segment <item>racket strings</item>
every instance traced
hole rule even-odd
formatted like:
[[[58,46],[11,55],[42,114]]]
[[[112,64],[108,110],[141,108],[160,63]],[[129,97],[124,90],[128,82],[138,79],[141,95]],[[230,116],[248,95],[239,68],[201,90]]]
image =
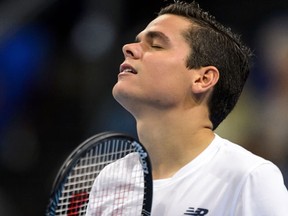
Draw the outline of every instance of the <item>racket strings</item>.
[[[89,209],[90,215],[113,215],[117,216],[122,215],[141,215],[144,193],[144,181],[142,168],[138,157],[138,153],[128,154],[124,159],[121,159],[114,163],[105,167],[96,180],[94,184],[93,189],[90,195],[90,204]]]
[[[55,215],[59,215],[76,216],[85,215],[91,188],[96,178],[103,169],[109,164],[135,151],[128,141],[120,140],[108,140],[93,147],[82,156],[72,170],[63,186],[63,190],[59,198],[59,202],[56,211]],[[123,212],[119,206],[125,206],[124,204],[130,196],[135,198],[135,194],[131,195],[135,189],[135,184],[143,188],[143,174],[141,175],[142,171],[140,171],[141,166],[138,159],[138,171],[133,173],[134,176],[125,175],[121,177],[123,182],[131,182],[128,184],[121,185],[121,181],[117,183],[117,179],[123,171],[118,168],[117,170],[111,170],[106,174],[110,177],[105,179],[105,184],[110,185],[116,184],[114,188],[117,192],[109,190],[105,190],[100,193],[102,197],[97,202],[103,203],[114,193],[112,199],[114,203],[112,204],[118,207],[113,210],[111,215],[121,215]],[[142,195],[138,195],[136,199],[143,200],[143,192]],[[101,215],[103,210],[98,209],[96,215]],[[139,204],[140,212],[141,212],[143,201]],[[136,183],[131,181],[136,179],[141,179]]]

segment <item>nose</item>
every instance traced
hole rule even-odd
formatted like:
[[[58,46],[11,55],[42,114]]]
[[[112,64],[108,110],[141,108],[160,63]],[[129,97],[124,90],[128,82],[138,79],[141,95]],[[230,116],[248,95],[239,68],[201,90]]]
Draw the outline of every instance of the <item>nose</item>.
[[[125,44],[122,49],[123,53],[126,59],[127,57],[131,58],[135,58],[136,59],[140,57],[140,53],[141,53],[139,45],[136,43],[132,43],[128,44]]]

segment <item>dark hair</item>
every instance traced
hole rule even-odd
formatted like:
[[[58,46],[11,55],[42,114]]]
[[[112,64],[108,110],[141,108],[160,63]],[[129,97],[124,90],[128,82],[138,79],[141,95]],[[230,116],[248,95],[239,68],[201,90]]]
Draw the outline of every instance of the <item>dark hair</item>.
[[[218,81],[214,88],[208,104],[210,116],[210,119],[213,125],[213,130],[215,130],[218,126],[234,108],[239,98],[242,91],[250,70],[250,58],[252,54],[249,48],[242,44],[240,40],[240,36],[231,32],[230,28],[225,27],[214,19],[216,18],[207,12],[202,10],[197,2],[188,3],[180,1],[175,1],[175,2],[161,9],[158,15],[169,14],[177,15],[188,18],[191,22],[191,27],[188,32],[184,32],[184,36],[191,48],[191,53],[187,60],[187,68],[198,68],[205,66],[213,65],[219,70],[220,76]]]

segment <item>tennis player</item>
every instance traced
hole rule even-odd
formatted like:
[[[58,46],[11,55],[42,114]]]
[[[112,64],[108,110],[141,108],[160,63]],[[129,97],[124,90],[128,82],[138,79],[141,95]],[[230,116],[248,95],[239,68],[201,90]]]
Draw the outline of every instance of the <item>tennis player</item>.
[[[151,158],[153,170],[153,193],[152,216],[202,215],[216,216],[288,216],[288,194],[280,170],[271,162],[253,154],[236,144],[217,135],[214,131],[234,107],[241,93],[249,72],[251,52],[230,29],[217,22],[214,17],[202,10],[196,2],[188,3],[177,1],[160,10],[158,16],[147,25],[145,29],[138,34],[135,42],[124,45],[123,50],[125,61],[121,64],[118,80],[113,89],[113,97],[136,118],[139,141],[147,148]],[[93,206],[89,205],[88,214],[93,215]]]

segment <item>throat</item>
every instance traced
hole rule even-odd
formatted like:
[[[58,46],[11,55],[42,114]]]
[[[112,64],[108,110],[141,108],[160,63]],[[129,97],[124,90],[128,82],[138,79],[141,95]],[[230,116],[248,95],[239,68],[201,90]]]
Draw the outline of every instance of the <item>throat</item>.
[[[180,140],[176,141],[172,139],[168,140],[162,140],[161,142],[153,143],[153,144],[148,151],[149,152],[152,164],[153,175],[153,179],[161,179],[170,178],[174,176],[179,170],[192,161],[197,157],[207,148],[214,138],[214,133],[208,133],[204,136],[198,137],[197,138]]]
[[[152,172],[153,180],[157,180],[164,179],[172,178],[181,168],[180,166],[179,168],[174,170],[173,169],[169,169],[162,167],[164,168],[154,169],[152,168],[153,171]]]

